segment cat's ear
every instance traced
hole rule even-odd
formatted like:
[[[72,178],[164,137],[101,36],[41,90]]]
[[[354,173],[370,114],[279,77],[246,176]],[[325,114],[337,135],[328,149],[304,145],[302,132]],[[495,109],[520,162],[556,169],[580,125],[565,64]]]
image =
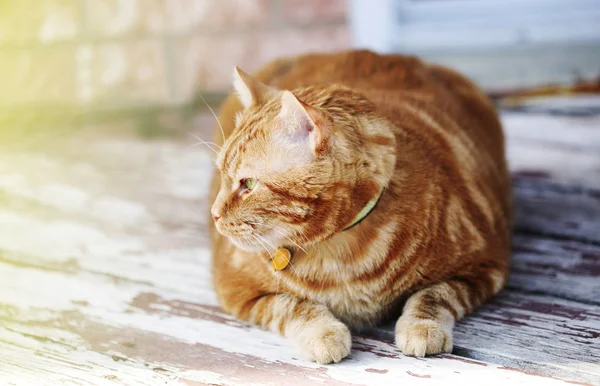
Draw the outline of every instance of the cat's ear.
[[[327,140],[330,124],[330,120],[325,113],[304,103],[300,100],[290,91],[283,91],[281,94],[281,101],[282,107],[280,116],[290,131],[291,139],[295,142],[307,141],[315,154],[317,154],[324,150]]]
[[[254,104],[258,105],[274,94],[276,90],[273,88],[266,85],[237,67],[234,68],[233,83],[234,89],[244,108],[247,108]]]

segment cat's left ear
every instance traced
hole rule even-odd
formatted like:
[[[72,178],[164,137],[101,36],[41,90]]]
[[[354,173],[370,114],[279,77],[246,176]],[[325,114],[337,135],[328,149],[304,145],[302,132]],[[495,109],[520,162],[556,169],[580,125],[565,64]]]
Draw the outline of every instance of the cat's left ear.
[[[280,113],[280,117],[283,121],[290,132],[292,141],[297,142],[308,142],[315,155],[321,153],[326,147],[331,121],[329,117],[323,112],[306,104],[300,100],[291,92],[286,90],[281,93],[281,100],[282,108]]]
[[[234,69],[233,84],[235,91],[242,104],[246,109],[252,105],[259,105],[271,96],[275,95],[277,90],[261,82],[257,79],[248,74],[236,66]]]

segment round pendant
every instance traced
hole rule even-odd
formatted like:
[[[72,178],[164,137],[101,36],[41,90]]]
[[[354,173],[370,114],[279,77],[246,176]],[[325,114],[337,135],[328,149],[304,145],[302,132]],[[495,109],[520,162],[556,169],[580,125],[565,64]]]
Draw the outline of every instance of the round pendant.
[[[286,248],[280,247],[282,248],[278,248],[272,260],[272,266],[274,270],[279,271],[285,269],[288,265],[291,259],[291,252]]]

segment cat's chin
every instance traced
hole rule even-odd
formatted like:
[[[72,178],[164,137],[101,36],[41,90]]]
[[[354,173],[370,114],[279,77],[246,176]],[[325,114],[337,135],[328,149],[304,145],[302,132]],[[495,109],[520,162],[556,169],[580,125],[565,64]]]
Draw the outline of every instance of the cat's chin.
[[[238,248],[248,252],[260,252],[265,250],[263,245],[258,244],[254,244],[246,242],[243,242],[234,238],[230,237],[227,238]]]

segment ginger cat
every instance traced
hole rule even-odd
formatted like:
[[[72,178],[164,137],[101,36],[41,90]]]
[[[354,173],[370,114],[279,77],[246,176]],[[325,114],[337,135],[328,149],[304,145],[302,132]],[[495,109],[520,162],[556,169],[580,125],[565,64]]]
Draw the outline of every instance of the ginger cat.
[[[396,344],[405,355],[421,356],[452,351],[452,330],[455,322],[502,289],[507,279],[510,249],[511,194],[501,126],[491,101],[466,78],[449,69],[424,63],[416,58],[397,55],[380,55],[367,51],[352,51],[335,54],[308,55],[271,62],[253,77],[236,68],[234,83],[235,92],[224,102],[220,115],[226,140],[218,157],[211,198],[215,200],[211,210],[217,232],[212,231],[214,284],[222,307],[239,318],[288,337],[311,359],[320,363],[338,362],[351,352],[350,328],[368,327],[402,312],[396,324]],[[283,248],[292,253],[291,261],[273,269],[271,260]]]

